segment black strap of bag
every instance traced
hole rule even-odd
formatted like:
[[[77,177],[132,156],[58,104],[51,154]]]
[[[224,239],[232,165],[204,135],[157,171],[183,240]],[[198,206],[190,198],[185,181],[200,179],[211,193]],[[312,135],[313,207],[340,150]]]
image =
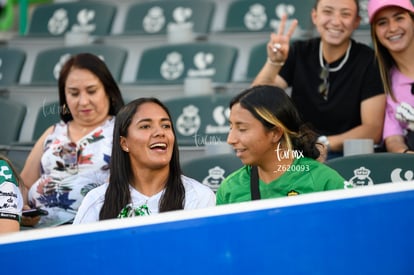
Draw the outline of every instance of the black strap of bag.
[[[251,169],[250,181],[251,197],[252,200],[260,200],[261,196],[260,195],[259,185],[258,172],[257,166],[252,166]]]

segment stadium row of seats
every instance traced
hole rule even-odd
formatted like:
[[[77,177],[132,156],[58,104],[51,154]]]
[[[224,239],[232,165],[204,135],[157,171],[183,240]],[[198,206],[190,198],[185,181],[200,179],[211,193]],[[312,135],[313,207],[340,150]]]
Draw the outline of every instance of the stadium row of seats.
[[[186,96],[169,99],[163,101],[169,109],[175,125],[178,146],[202,147],[208,144],[221,144],[226,142],[227,136],[229,129],[229,104],[232,94],[219,94],[217,95],[202,95]],[[4,125],[10,125],[9,130],[0,132],[0,144],[7,145],[19,142],[19,134],[24,120],[26,119],[27,107],[22,103],[7,99],[0,98],[0,122]],[[53,101],[39,106],[36,112],[33,128],[29,139],[20,142],[31,145],[36,141],[47,128],[60,120],[60,114],[61,108],[58,101]],[[13,118],[12,122],[9,118]]]
[[[33,12],[27,34],[10,40],[8,47],[0,48],[0,84],[1,96],[25,106],[26,115],[20,130],[18,142],[32,141],[39,109],[57,101],[56,77],[62,64],[70,54],[87,51],[99,55],[106,61],[115,77],[119,81],[124,96],[127,100],[141,96],[156,96],[162,99],[181,98],[184,90],[183,83],[186,77],[208,77],[212,79],[215,90],[229,94],[247,87],[266,59],[265,47],[270,32],[277,28],[282,13],[288,13],[291,18],[298,18],[300,23],[294,39],[311,36],[310,12],[313,3],[309,1],[292,0],[288,2],[263,0],[191,1],[180,0],[168,1],[157,1],[122,2],[119,6],[109,2],[84,1],[39,5]],[[193,31],[190,43],[172,43],[168,39],[168,23],[184,26],[190,24]],[[88,32],[88,45],[78,46],[66,46],[64,37],[67,32]],[[10,56],[12,52],[17,55],[8,66],[7,57],[1,58],[2,51],[6,52],[3,56]],[[9,73],[14,75],[6,77]]]
[[[189,22],[193,23],[194,32],[201,35],[213,32],[270,32],[276,28],[282,15],[286,13],[291,17],[297,18],[300,22],[299,27],[303,32],[311,28],[310,12],[313,5],[312,1],[291,0],[287,1],[275,0],[251,0],[215,1],[203,0],[199,1],[183,0],[166,1],[162,0],[152,0],[150,1],[134,1],[123,3],[117,3],[97,1],[82,1],[58,2],[36,6],[32,14],[26,36],[40,36],[61,37],[68,31],[85,31],[99,37],[116,34],[127,35],[149,35],[166,34],[169,24],[179,24]],[[221,27],[213,21],[224,20]],[[217,15],[224,16],[224,18],[217,18]]]
[[[167,45],[151,48],[144,52],[137,72],[135,81],[130,83],[122,83],[121,78],[126,61],[129,57],[127,51],[121,47],[111,46],[100,44],[55,48],[42,51],[35,58],[32,75],[28,83],[16,83],[25,61],[25,51],[8,48],[0,48],[0,84],[2,97],[27,105],[27,120],[25,120],[19,140],[24,141],[30,140],[32,129],[38,108],[58,99],[57,86],[57,79],[62,65],[71,55],[81,52],[91,52],[101,57],[106,62],[114,77],[121,85],[121,90],[125,99],[128,100],[143,96],[155,96],[161,99],[168,99],[185,95],[184,84],[186,78],[209,78],[213,83],[213,87],[225,94],[231,94],[231,78],[237,57],[237,49],[230,46],[207,42],[196,42],[181,44]],[[249,85],[245,82],[233,90],[237,91]],[[261,64],[257,63],[257,71]]]
[[[28,83],[33,68],[31,64],[38,52],[48,48],[62,47],[65,43],[65,36],[68,32],[89,33],[90,42],[101,43],[123,47],[128,50],[129,57],[126,63],[127,72],[122,77],[122,82],[133,82],[143,49],[169,43],[167,32],[170,26],[191,26],[193,32],[190,38],[195,41],[201,40],[225,44],[238,48],[239,56],[232,79],[236,81],[243,80],[246,76],[249,51],[253,46],[267,41],[271,32],[278,28],[281,16],[286,13],[292,18],[299,19],[299,25],[294,35],[295,39],[306,38],[312,36],[314,32],[310,17],[313,2],[297,0],[284,1],[262,0],[238,0],[216,1],[202,0],[198,1],[184,0],[176,0],[172,1],[156,0],[121,3],[116,5],[110,2],[81,1],[45,4],[37,6],[33,12],[25,35],[16,37],[9,42],[11,47],[25,49],[29,52],[28,61],[23,71],[22,83]],[[366,29],[368,24],[361,24],[364,35],[358,37],[363,40],[369,39]],[[362,14],[366,14],[363,9]]]
[[[276,30],[283,14],[287,14],[291,18],[299,19],[299,25],[297,35],[301,35],[313,29],[310,14],[314,2],[310,1],[294,0],[285,1],[279,0],[205,0],[198,1],[184,0],[175,0],[171,1],[159,0],[135,1],[120,2],[115,4],[110,1],[61,1],[37,6],[32,15],[26,36],[48,36],[57,37],[62,36],[68,31],[85,31],[97,36],[103,36],[116,34],[127,35],[149,35],[166,34],[169,24],[193,23],[194,32],[201,35],[216,32],[268,32]],[[369,29],[366,0],[360,0],[360,4],[362,20],[359,30]]]
[[[304,4],[300,1],[289,1],[289,3],[262,0],[256,1],[249,0],[225,1],[225,7],[215,8],[224,1],[178,1],[143,1],[116,6],[106,2],[83,1],[40,5],[34,10],[26,36],[17,37],[9,42],[9,48],[22,50],[26,53],[23,67],[16,70],[21,72],[18,83],[24,85],[45,84],[56,76],[59,67],[69,52],[90,50],[103,56],[104,46],[112,46],[120,49],[108,51],[117,52],[117,62],[111,64],[111,69],[121,84],[145,84],[154,83],[161,84],[182,83],[184,78],[188,76],[190,71],[196,75],[212,77],[217,86],[227,82],[250,82],[265,61],[265,45],[269,34],[278,24],[281,14],[286,13],[295,18],[302,18],[297,33],[310,35],[311,24],[303,24],[310,21],[309,17],[311,6],[308,1]],[[190,23],[194,25],[194,38],[199,45],[192,44],[184,45],[170,44],[165,33],[168,23],[185,24]],[[65,47],[64,36],[68,32],[89,32],[93,41],[89,48]],[[216,71],[219,62],[227,67],[225,71]],[[208,45],[217,45],[216,50],[204,48]],[[145,31],[146,24],[152,25],[152,31]],[[221,28],[217,26],[217,21],[223,21]],[[202,38],[206,33],[210,33],[207,38]],[[296,34],[295,39],[303,36]],[[123,26],[116,29],[115,25]],[[124,12],[118,12],[123,7]],[[162,72],[160,63],[164,67]],[[137,7],[141,8],[138,13]],[[99,45],[101,49],[95,48]]]
[[[208,154],[217,153],[229,152],[230,148],[226,143],[227,136],[229,129],[229,104],[232,94],[218,94],[216,95],[198,95],[173,98],[164,101],[171,113],[175,127],[177,140],[181,153],[181,159],[184,161]],[[61,108],[56,100],[48,103],[44,102],[37,107],[35,112],[31,114],[27,111],[30,106],[34,107],[33,103],[26,104],[8,99],[0,98],[0,122],[4,125],[9,125],[0,134],[0,150],[6,154],[14,154],[13,160],[19,164],[19,169],[23,165],[25,158],[36,141],[47,128],[60,120],[60,112]],[[21,132],[26,126],[27,138],[21,139]]]
[[[20,82],[28,53],[21,49],[6,47],[0,48],[0,87],[5,88],[12,85],[38,85],[51,86],[55,85],[62,65],[72,55],[83,52],[89,52],[100,56],[108,65],[115,79],[122,84],[144,85],[165,84],[183,84],[186,77],[210,78],[215,84],[225,84],[233,81],[232,77],[238,56],[238,48],[227,45],[209,42],[191,42],[178,44],[170,44],[144,49],[133,80],[129,82],[122,81],[122,76],[125,72],[125,64],[130,57],[127,50],[122,47],[99,44],[95,44],[76,46],[66,46],[55,48],[50,48],[40,51],[35,58],[29,81],[25,83]],[[266,61],[266,43],[260,43],[252,48],[249,57],[248,72],[244,80],[249,83]]]
[[[295,34],[295,38],[307,38],[313,34],[313,27],[311,23],[310,14],[313,3],[309,1],[292,0],[288,1],[253,0],[201,1],[179,0],[169,1],[158,0],[154,1],[123,2],[114,4],[109,1],[91,1],[59,2],[36,6],[30,19],[28,30],[25,35],[16,37],[10,41],[10,47],[26,49],[29,54],[20,83],[29,83],[33,68],[31,65],[38,52],[48,48],[62,47],[65,41],[64,37],[68,32],[89,33],[91,42],[101,42],[111,45],[122,46],[130,52],[126,63],[127,73],[122,76],[122,82],[134,82],[142,49],[168,43],[166,33],[169,25],[191,25],[194,33],[193,39],[200,39],[227,44],[238,48],[239,54],[232,79],[237,81],[242,80],[246,77],[248,51],[255,45],[267,41],[269,33],[277,29],[282,15],[287,13],[290,18],[296,18],[300,21]],[[365,31],[368,27],[366,16],[366,1],[361,0],[361,13],[363,17],[361,29]]]
[[[179,97],[163,101],[170,111],[175,124],[178,146],[202,147],[208,144],[220,144],[226,142],[229,125],[228,120],[230,111],[228,107],[231,99],[233,95],[227,94],[219,95],[200,95]],[[24,120],[26,116],[27,108],[25,104],[11,100],[0,98],[0,118],[4,125],[10,125],[9,130],[0,132],[0,144],[8,145],[19,141],[19,134]],[[60,114],[61,108],[58,101],[54,101],[40,105],[36,111],[34,126],[29,139],[25,141],[20,141],[30,145],[36,141],[47,128],[60,120]],[[12,117],[14,121],[6,120]]]

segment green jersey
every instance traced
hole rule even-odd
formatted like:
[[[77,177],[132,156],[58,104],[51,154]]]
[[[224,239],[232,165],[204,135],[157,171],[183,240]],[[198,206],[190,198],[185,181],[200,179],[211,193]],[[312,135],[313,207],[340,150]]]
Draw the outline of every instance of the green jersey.
[[[260,194],[262,199],[283,197],[327,190],[342,189],[346,188],[347,184],[344,178],[331,168],[313,159],[304,157],[296,159],[291,165],[280,165],[276,164],[275,170],[284,172],[280,177],[269,183],[265,183],[259,179],[259,184]],[[216,205],[248,201],[251,201],[250,178],[251,167],[246,165],[228,176],[221,184],[216,195]]]

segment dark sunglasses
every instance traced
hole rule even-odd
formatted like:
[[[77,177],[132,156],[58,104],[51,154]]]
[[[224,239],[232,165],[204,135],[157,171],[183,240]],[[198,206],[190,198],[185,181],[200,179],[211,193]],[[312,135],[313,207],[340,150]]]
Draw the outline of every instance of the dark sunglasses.
[[[329,74],[329,67],[324,66],[321,71],[321,72],[319,76],[322,81],[323,81],[322,84],[320,84],[318,89],[320,94],[322,95],[325,100],[327,100],[328,96],[329,88],[329,80],[328,82]]]

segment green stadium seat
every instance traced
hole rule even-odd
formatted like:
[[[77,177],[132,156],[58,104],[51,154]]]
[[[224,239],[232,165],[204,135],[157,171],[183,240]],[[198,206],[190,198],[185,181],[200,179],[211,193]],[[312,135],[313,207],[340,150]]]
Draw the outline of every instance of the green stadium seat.
[[[158,1],[152,1],[140,2],[132,4],[128,10],[126,17],[122,34],[131,35],[152,35],[167,34],[167,27],[169,23],[192,23],[194,33],[201,34],[205,34],[209,33],[215,8],[215,3],[208,1],[178,0],[172,1],[156,0]]]
[[[332,159],[327,161],[326,164],[337,171],[348,181],[357,187],[369,185],[405,181],[410,181],[414,180],[414,154],[391,153],[387,152],[380,153],[376,153],[346,156]]]
[[[9,146],[14,142],[18,141],[20,132],[26,113],[26,105],[7,99],[0,98],[0,125],[2,125],[2,129],[0,132],[0,145],[5,146]]]
[[[206,77],[211,78],[214,83],[226,83],[232,80],[234,66],[238,53],[237,48],[231,46],[205,42],[193,42],[195,43],[172,44],[149,48],[143,51],[138,67],[136,78],[136,82],[140,84],[183,84],[185,77]]]
[[[86,32],[95,36],[101,36],[110,34],[112,30],[112,26],[115,14],[116,14],[116,6],[108,3],[85,1],[71,1],[73,2],[51,3],[36,6],[33,11],[26,36],[62,37],[66,32],[71,31],[75,32],[80,31]]]
[[[127,51],[124,49],[119,47],[102,45],[86,45],[84,46],[62,47],[44,50],[39,53],[36,58],[34,64],[33,72],[31,80],[31,85],[56,85],[60,70],[63,65],[70,56],[75,54],[88,52],[99,56],[104,60],[111,72],[115,80],[119,81],[121,78],[125,61],[127,57]]]
[[[226,32],[267,32],[269,33],[277,29],[281,18],[283,14],[288,14],[288,25],[290,20],[295,19],[299,21],[298,27],[296,32],[299,36],[303,36],[313,29],[311,18],[311,11],[314,5],[312,1],[294,0],[286,1],[276,0],[239,0],[231,3],[228,10],[225,23],[224,30]]]
[[[33,135],[33,141],[36,141],[44,132],[47,128],[51,126],[60,121],[60,109],[59,102],[57,101],[55,102],[51,102],[44,105],[40,107],[36,118]]]
[[[4,148],[3,152],[14,164],[17,170],[20,171],[23,169],[26,159],[38,138],[43,134],[45,130],[56,123],[60,120],[60,114],[59,101],[44,104],[39,108],[34,127],[34,129],[31,141],[23,142],[13,142],[11,145]]]
[[[229,129],[229,124],[228,120],[229,114],[229,103],[232,97],[231,95],[226,94],[224,95],[210,95],[188,96],[184,96],[166,100],[164,102],[169,109],[172,117],[177,139],[179,146],[203,147],[207,144],[212,144],[226,142]]]
[[[250,49],[250,54],[248,58],[248,63],[246,77],[245,81],[249,82],[253,81],[265,63],[267,58],[267,53],[266,49],[268,41],[264,42],[262,42],[252,47],[251,51]]]
[[[7,88],[8,86],[18,84],[21,72],[26,58],[26,54],[23,50],[11,48],[4,47],[0,49],[0,88]]]

